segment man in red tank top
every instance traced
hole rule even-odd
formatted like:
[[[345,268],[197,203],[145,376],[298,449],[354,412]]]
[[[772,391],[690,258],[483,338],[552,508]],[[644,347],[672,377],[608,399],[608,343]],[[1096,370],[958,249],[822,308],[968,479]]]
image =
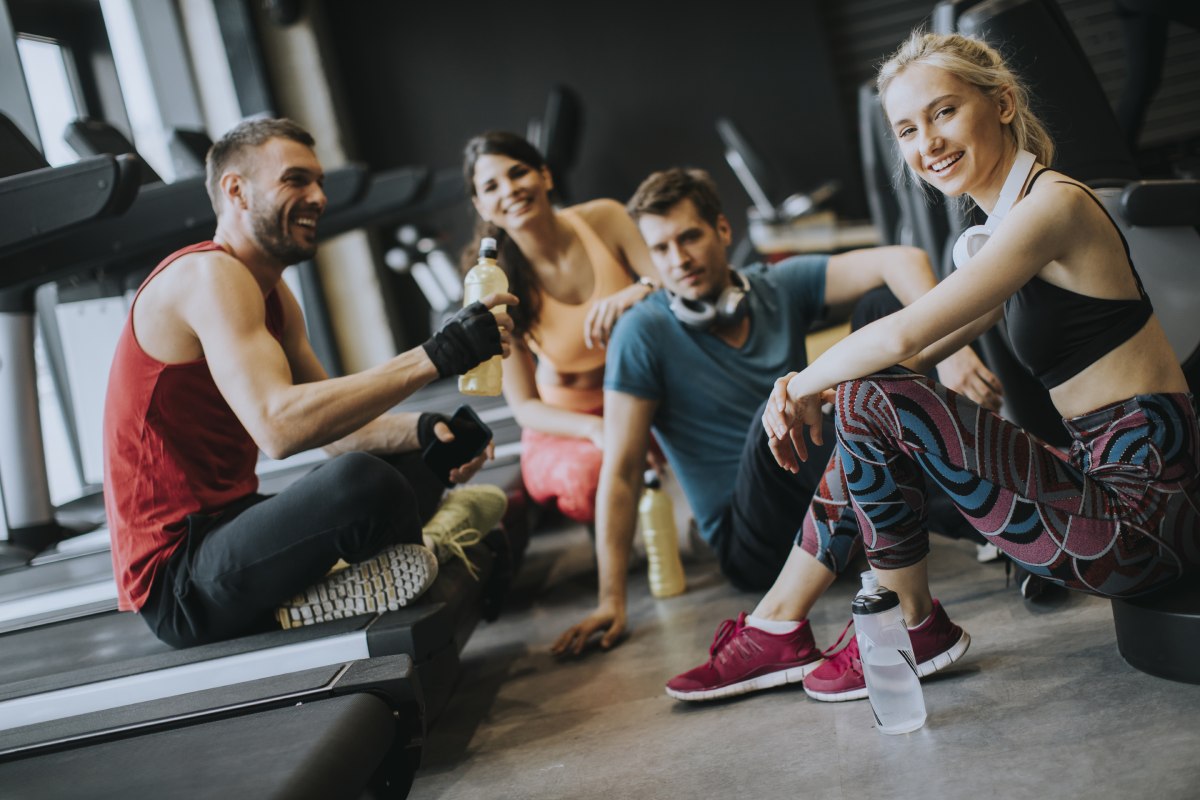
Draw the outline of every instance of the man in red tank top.
[[[436,561],[421,545],[422,523],[433,510],[420,507],[414,478],[380,457],[414,452],[433,438],[453,438],[440,415],[386,414],[389,409],[432,380],[465,371],[495,354],[508,354],[511,319],[487,309],[517,299],[502,293],[462,310],[427,342],[362,373],[329,379],[308,342],[299,305],[282,279],[284,268],[315,255],[317,226],[327,203],[311,135],[289,120],[256,120],[240,124],[212,147],[207,160],[207,187],[219,220],[213,239],[168,255],[139,288],[117,346],[107,392],[104,422],[105,495],[121,609],[139,611],[159,638],[178,647],[268,628],[278,607],[322,579],[340,559],[351,564],[343,579],[352,582],[364,561],[392,575],[392,602],[405,602],[425,589],[436,573]],[[336,456],[276,496],[259,495],[255,466],[259,450],[276,459],[321,446]],[[466,482],[483,464],[484,455],[450,472],[453,482]]]

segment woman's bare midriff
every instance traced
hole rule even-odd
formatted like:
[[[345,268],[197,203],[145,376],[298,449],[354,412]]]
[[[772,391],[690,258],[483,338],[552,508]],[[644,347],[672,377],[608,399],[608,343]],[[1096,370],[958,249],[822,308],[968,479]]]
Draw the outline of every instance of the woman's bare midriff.
[[[1175,361],[1171,347],[1156,317],[1152,317],[1140,331],[1128,340],[1093,363],[1083,371],[1051,390],[1051,399],[1057,410],[1064,418],[1072,418],[1133,396],[1145,394],[1188,392],[1188,386],[1181,370]]]

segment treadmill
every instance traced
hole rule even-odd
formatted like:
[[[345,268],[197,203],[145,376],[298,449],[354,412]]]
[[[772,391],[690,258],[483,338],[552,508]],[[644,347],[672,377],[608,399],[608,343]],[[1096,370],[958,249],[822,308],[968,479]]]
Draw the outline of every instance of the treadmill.
[[[10,704],[3,717],[5,729],[0,783],[8,797],[78,797],[80,775],[86,775],[89,797],[128,797],[131,789],[146,788],[177,797],[251,791],[254,796],[356,797],[369,787],[379,795],[404,793],[415,764],[411,746],[423,715],[411,657],[402,655],[379,659],[329,663],[271,675],[269,687],[249,680],[230,684],[217,702],[194,685],[153,714],[147,704],[125,708],[125,717],[104,730],[75,721],[44,724],[40,734],[22,722]],[[0,234],[0,258],[5,259],[78,224],[127,210],[137,176],[136,161],[105,156],[63,168],[38,170],[0,181],[0,219],[11,221]],[[6,641],[5,664],[45,671],[45,656],[14,660],[19,654]],[[278,743],[268,758],[246,760],[244,754],[264,742]],[[61,204],[46,201],[65,190],[70,194]],[[176,722],[170,733],[150,734]],[[205,756],[181,769],[198,752]],[[96,747],[78,747],[90,738]],[[9,734],[19,725],[23,735]],[[22,692],[9,686],[6,695]]]
[[[98,156],[59,168],[50,168],[9,119],[0,113],[0,138],[12,139],[1,150],[9,155],[0,166],[0,218],[5,221],[0,233],[0,264],[19,258],[29,248],[90,221],[122,213],[127,210],[136,193],[140,162],[133,156]],[[34,549],[29,541],[13,535],[7,517],[0,535],[0,571],[19,566],[31,557]],[[10,379],[4,384],[3,405],[20,404],[21,386]],[[0,365],[15,362],[7,338],[0,338]],[[18,169],[13,162],[32,163],[31,169]],[[19,485],[19,474],[9,483]]]
[[[379,659],[296,675],[291,686],[276,685],[278,694],[255,713],[230,716],[215,714],[186,726],[131,734],[128,738],[97,741],[88,746],[46,751],[17,761],[0,762],[0,778],[6,797],[51,800],[81,797],[122,800],[132,797],[206,798],[222,797],[313,798],[405,797],[412,783],[419,752],[410,746],[414,704],[405,683],[405,656],[391,664]],[[243,686],[226,693],[227,700],[237,703],[239,690],[254,696],[254,686]],[[186,698],[177,705],[180,714],[187,714]]]
[[[127,792],[130,785],[129,759],[160,747],[185,752],[216,736],[255,737],[260,744],[277,735],[276,725],[288,725],[299,715],[286,709],[306,699],[323,698],[326,726],[347,726],[345,720],[379,716],[380,706],[357,698],[364,690],[384,699],[382,716],[405,720],[386,759],[384,783],[397,788],[415,767],[419,733],[445,702],[458,669],[457,655],[477,621],[483,597],[493,588],[488,579],[505,553],[486,540],[469,552],[485,579],[476,582],[457,561],[446,566],[437,584],[412,608],[375,617],[361,617],[293,631],[277,631],[205,647],[173,652],[157,641],[134,614],[107,614],[8,633],[0,638],[0,652],[6,653],[0,696],[0,785],[29,787],[38,797],[71,792],[79,787],[55,784],[50,766],[67,762],[92,764],[113,781],[108,788],[88,787],[91,794]],[[324,730],[307,718],[293,725],[297,733],[315,735],[314,751],[325,753],[320,736]],[[385,667],[390,689],[367,681],[348,682],[346,676],[372,675]],[[161,789],[178,773],[169,768],[148,784]],[[206,781],[239,773],[217,763]],[[333,701],[347,691],[357,699],[343,700]],[[289,770],[280,780],[295,777]]]
[[[131,263],[145,263],[202,238],[213,229],[215,219],[202,176],[169,184],[144,184],[138,191],[136,175],[130,181],[136,194],[121,217],[82,225],[62,234],[14,243],[0,253],[0,287],[10,304],[0,310],[0,354],[5,364],[0,379],[0,425],[0,476],[10,540],[25,545],[0,563],[0,632],[116,608],[107,530],[102,528],[77,539],[67,539],[57,551],[44,551],[44,546],[63,534],[50,501],[41,436],[33,350],[33,291],[37,284],[72,274],[122,271]],[[333,211],[355,204],[365,192],[367,183],[365,168],[353,165],[331,171],[324,186]],[[0,152],[10,153],[8,161],[36,170],[45,161],[13,124],[0,114]],[[65,203],[52,187],[43,187],[35,200],[25,205],[27,215]],[[0,237],[14,238],[29,225],[10,230],[7,223]],[[97,156],[79,163],[112,162],[112,156]],[[134,157],[121,156],[120,163],[137,163]],[[24,222],[19,215],[4,218]]]
[[[46,280],[74,272],[119,271],[132,260],[154,259],[203,237],[216,222],[200,176],[170,184],[145,184],[126,215],[103,226],[92,226],[27,252]],[[24,569],[0,574],[0,633],[116,609],[116,588],[112,578],[107,529],[101,528],[41,553]],[[322,240],[359,228],[390,222],[461,199],[461,177],[414,167],[401,168],[368,176],[361,167],[353,166],[330,171],[324,187],[330,203],[317,232]],[[502,399],[469,399],[496,433],[498,463],[514,466],[519,452],[519,431]],[[42,475],[29,492],[37,498],[34,511],[24,516],[53,520],[39,434],[23,437],[21,452],[13,455],[25,475]],[[401,403],[398,410],[446,410],[452,408],[453,381],[442,381]],[[17,410],[22,413],[7,419],[0,408],[0,426],[34,428],[37,418],[36,397]],[[19,350],[18,370],[32,386],[32,316],[22,321],[28,344]],[[519,485],[519,468],[513,466],[497,478],[480,477],[508,488]],[[310,467],[324,458],[317,451],[293,457],[296,464]],[[0,449],[0,471],[5,463]]]
[[[488,539],[467,550],[481,577],[472,578],[461,561],[446,563],[433,587],[412,606],[394,612],[350,618],[296,629],[273,631],[176,651],[155,639],[143,621],[132,613],[111,613],[5,634],[0,639],[4,660],[0,667],[0,785],[8,787],[32,780],[31,796],[52,796],[57,777],[40,773],[31,765],[81,761],[100,766],[113,794],[130,787],[128,765],[146,751],[168,741],[203,742],[207,754],[213,736],[240,735],[258,743],[228,755],[234,768],[244,768],[246,760],[274,769],[281,764],[261,759],[261,747],[280,749],[277,718],[295,704],[365,693],[381,698],[394,725],[393,743],[374,772],[382,770],[390,784],[407,786],[417,766],[424,733],[445,707],[459,671],[459,655],[496,586],[495,576],[503,576],[502,553]],[[359,723],[343,722],[340,711],[332,718],[295,722],[303,746],[328,759],[332,728],[361,742],[372,735]],[[155,788],[170,787],[174,772],[169,763],[150,766]],[[213,763],[213,776],[220,781],[237,772]],[[287,772],[277,775],[281,786],[295,777]],[[171,796],[209,796],[206,791]],[[239,783],[223,784],[242,793]],[[230,726],[243,733],[227,734]]]

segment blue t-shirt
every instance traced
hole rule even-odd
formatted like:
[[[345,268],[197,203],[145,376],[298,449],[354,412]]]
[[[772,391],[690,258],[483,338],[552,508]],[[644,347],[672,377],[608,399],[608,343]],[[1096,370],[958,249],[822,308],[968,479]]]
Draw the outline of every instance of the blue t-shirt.
[[[604,388],[659,402],[651,426],[677,475],[705,540],[711,542],[732,499],[734,483],[746,437],[759,406],[767,399],[778,376],[806,367],[805,334],[824,306],[827,256],[795,256],[770,267],[758,263],[741,272],[749,283],[750,334],[741,349],[731,347],[712,334],[691,329],[673,317],[665,291],[657,291],[622,316],[608,346]]]

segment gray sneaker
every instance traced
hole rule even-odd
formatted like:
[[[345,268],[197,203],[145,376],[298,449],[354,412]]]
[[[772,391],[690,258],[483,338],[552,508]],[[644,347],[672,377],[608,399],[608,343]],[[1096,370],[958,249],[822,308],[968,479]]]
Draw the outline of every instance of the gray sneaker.
[[[397,610],[419,597],[432,585],[438,574],[438,560],[428,548],[414,544],[392,545],[365,562],[337,567],[321,581],[282,605],[275,614],[282,628],[287,629],[354,616]]]

